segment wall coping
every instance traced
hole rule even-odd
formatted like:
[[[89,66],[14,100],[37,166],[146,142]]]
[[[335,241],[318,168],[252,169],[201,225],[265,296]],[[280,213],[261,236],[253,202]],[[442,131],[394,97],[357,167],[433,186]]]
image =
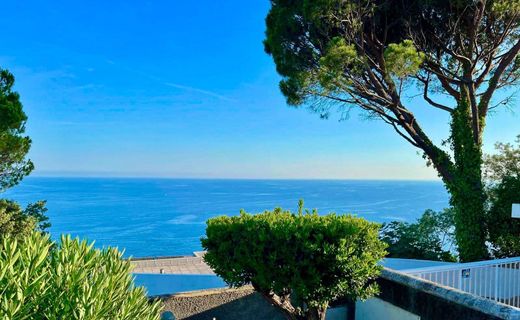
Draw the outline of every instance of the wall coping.
[[[426,280],[401,272],[386,268],[383,268],[380,277],[387,280],[395,282],[433,295],[457,304],[462,305],[485,314],[503,319],[512,320],[520,320],[520,309],[468,293],[449,287],[445,286]]]

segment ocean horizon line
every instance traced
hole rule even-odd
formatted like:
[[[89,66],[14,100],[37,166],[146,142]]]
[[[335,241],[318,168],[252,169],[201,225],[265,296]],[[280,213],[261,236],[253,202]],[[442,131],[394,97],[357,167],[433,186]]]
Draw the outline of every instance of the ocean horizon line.
[[[304,177],[290,178],[268,177],[263,178],[253,177],[191,177],[169,176],[143,175],[80,175],[82,174],[74,175],[60,175],[34,174],[24,179],[46,178],[65,179],[117,179],[140,180],[138,179],[147,180],[153,179],[162,180],[190,180],[213,181],[227,181],[225,180],[234,181],[367,181],[382,182],[386,181],[393,182],[435,182],[442,183],[441,179],[417,179],[395,178],[310,178]]]

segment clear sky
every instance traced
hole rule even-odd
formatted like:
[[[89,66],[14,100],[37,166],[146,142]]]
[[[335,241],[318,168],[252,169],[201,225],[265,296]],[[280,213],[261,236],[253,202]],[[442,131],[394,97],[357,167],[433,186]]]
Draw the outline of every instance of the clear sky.
[[[215,178],[335,178],[406,179],[434,179],[436,175],[415,150],[383,123],[367,120],[354,112],[345,122],[335,118],[324,120],[306,110],[287,107],[278,89],[278,79],[272,59],[263,52],[264,18],[269,8],[268,0],[184,1],[172,0],[152,1],[122,0],[100,1],[26,1],[4,1],[2,8],[0,51],[0,66],[11,70],[17,78],[16,88],[21,95],[28,117],[28,133],[34,141],[30,155],[37,167],[34,175],[201,177]],[[495,141],[512,141],[520,131],[519,117],[508,110],[491,115],[485,137],[486,149],[490,150]],[[438,141],[447,135],[447,115],[412,100],[413,108],[427,131]]]

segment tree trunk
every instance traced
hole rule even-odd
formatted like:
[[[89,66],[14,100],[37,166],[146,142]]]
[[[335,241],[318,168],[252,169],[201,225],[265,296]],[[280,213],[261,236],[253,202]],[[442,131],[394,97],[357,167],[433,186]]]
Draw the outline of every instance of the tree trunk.
[[[455,209],[455,234],[461,261],[465,262],[483,260],[489,257],[486,245],[486,233],[484,223],[486,198],[483,187],[481,166],[482,162],[481,137],[480,133],[475,137],[470,108],[468,100],[462,98],[452,115],[451,131],[452,146],[455,165],[453,178],[449,181],[445,181],[451,196],[451,204]]]
[[[306,319],[309,320],[325,320],[326,313],[327,307],[312,307],[314,308],[309,308],[309,309],[306,315]]]
[[[264,291],[253,282],[252,285],[256,292],[260,293],[267,301],[282,311],[287,320],[299,320],[299,315],[297,311],[291,303],[290,294],[281,297],[277,295],[270,291]]]

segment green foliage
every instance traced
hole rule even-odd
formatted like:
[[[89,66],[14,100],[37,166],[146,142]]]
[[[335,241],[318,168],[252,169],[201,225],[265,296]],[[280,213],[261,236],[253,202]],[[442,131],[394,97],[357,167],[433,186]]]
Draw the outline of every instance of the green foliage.
[[[484,159],[484,170],[486,178],[492,183],[495,182],[499,182],[507,177],[513,177],[520,178],[520,135],[518,135],[516,139],[516,144],[506,143],[496,143],[495,146],[497,153],[492,155],[487,155]]]
[[[39,201],[33,204],[29,204],[25,209],[22,209],[19,204],[13,201],[2,199],[0,199],[0,238],[11,237],[20,237],[27,236],[35,230],[42,232],[51,226],[45,214],[47,210],[45,207],[45,201]]]
[[[491,244],[491,249],[493,256],[497,258],[514,257],[520,256],[520,221],[511,217],[512,203],[520,203],[520,176],[505,177],[496,185],[490,190],[491,206],[487,216],[487,224],[489,235],[489,241]]]
[[[321,57],[319,61],[320,67],[315,70],[307,72],[301,72],[280,82],[280,87],[282,92],[286,97],[289,104],[294,105],[298,105],[304,102],[305,96],[310,92],[320,92],[324,94],[348,89],[352,83],[343,77],[344,70],[348,69],[354,72],[359,69],[362,64],[362,59],[358,56],[354,46],[346,43],[344,39],[339,37],[331,40],[326,49],[326,54]]]
[[[20,100],[19,94],[11,90],[14,84],[14,76],[6,70],[0,69],[0,190],[4,190],[17,184],[22,178],[30,173],[34,168],[33,163],[25,158],[31,146],[31,141],[29,137],[23,136],[25,129],[25,124],[27,117],[23,110]]]
[[[35,232],[24,239],[6,238],[2,239],[0,253],[0,318],[13,320],[32,319],[76,319],[80,320],[123,319],[159,319],[159,306],[158,302],[150,303],[146,297],[143,288],[133,286],[130,261],[123,259],[121,253],[114,249],[96,250],[85,241],[74,240],[67,236],[63,236],[60,243],[56,245],[49,240],[49,236]]]
[[[399,44],[393,43],[389,44],[384,53],[385,61],[388,66],[388,71],[393,75],[401,79],[417,73],[425,58],[425,53],[417,51],[412,41],[410,40],[405,40]]]
[[[19,95],[17,92],[12,91],[14,83],[14,76],[8,71],[0,68],[0,192],[19,183],[21,180],[33,170],[33,163],[25,158],[31,146],[31,141],[29,137],[23,136],[27,117],[23,110]],[[46,212],[45,201],[39,201],[29,205],[23,210],[18,203],[8,200],[0,200],[0,239],[9,236],[17,237],[27,235],[34,230],[43,231],[51,226],[45,214]]]
[[[326,55],[320,58],[320,68],[317,73],[317,81],[321,87],[328,91],[335,91],[346,88],[351,84],[342,76],[344,70],[348,68],[352,69],[356,68],[356,63],[359,59],[356,51],[354,45],[348,45],[343,38],[334,38],[329,44]]]
[[[45,214],[48,210],[46,207],[46,201],[42,200],[34,203],[29,204],[24,211],[25,215],[35,218],[37,225],[35,230],[43,232],[52,226],[50,222],[49,223],[49,219]]]
[[[475,142],[471,125],[471,118],[469,102],[462,98],[452,114],[451,133],[451,140],[455,163],[453,172],[455,179],[446,182],[447,187],[451,194],[450,202],[455,210],[456,241],[458,245],[461,260],[465,262],[470,261],[483,260],[489,257],[487,248],[485,244],[486,232],[484,223],[486,196],[482,179],[482,171],[483,157],[480,142]]]
[[[490,103],[499,90],[505,90],[520,83],[519,41],[520,29],[520,1],[498,0],[481,1],[465,0],[434,1],[429,0],[271,0],[271,8],[266,19],[266,37],[264,44],[266,52],[271,55],[282,78],[280,86],[290,105],[307,105],[324,118],[336,109],[343,117],[356,106],[366,112],[367,118],[383,120],[408,142],[422,151],[427,163],[434,166],[452,196],[451,204],[455,209],[456,238],[462,261],[480,260],[488,257],[484,224],[486,198],[482,178],[482,140],[487,114],[496,102]],[[426,105],[447,112],[451,118],[451,131],[446,133],[444,143],[437,146],[423,129],[412,109]],[[417,103],[417,90],[411,91],[409,84],[416,84],[424,103]],[[507,95],[497,106],[508,104],[512,97]]]
[[[520,203],[520,136],[517,136],[516,145],[505,143],[498,143],[494,145],[498,153],[485,157],[484,168],[489,182],[488,187],[488,191],[490,203],[490,208],[486,219],[492,253],[495,258],[520,256],[520,221],[511,217],[512,203]]]
[[[372,48],[361,48],[364,24],[373,19],[377,22],[393,18],[391,5],[372,0],[350,1],[329,0],[317,1],[302,0],[298,1],[284,0],[274,0],[266,21],[267,29],[264,43],[265,51],[273,57],[278,71],[283,78],[279,84],[289,104],[300,105],[314,98],[327,96],[327,92],[334,92],[341,96],[352,93],[356,94],[370,65],[366,58],[378,61],[380,57],[374,52],[367,54]],[[391,74],[400,79],[416,74],[425,58],[425,54],[416,50],[414,43],[405,35],[397,36],[397,32],[391,32],[392,37],[387,36],[383,51],[386,61],[385,66]],[[393,28],[406,28],[401,22],[402,17],[397,17]]]
[[[315,212],[303,212],[301,203],[299,213],[295,214],[278,208],[255,215],[251,215],[242,211],[239,216],[213,218],[207,221],[206,237],[201,240],[203,248],[208,251],[204,259],[228,284],[235,287],[251,283],[257,290],[273,301],[293,318],[311,318],[317,314],[322,317],[330,301],[343,297],[353,299],[366,299],[377,292],[377,287],[373,280],[378,276],[380,268],[377,264],[385,255],[385,244],[378,240],[378,225],[353,216],[330,214],[321,217]]]
[[[452,262],[456,261],[453,248],[454,242],[454,211],[452,207],[439,212],[431,210],[427,210],[417,222],[411,223],[396,221],[384,224],[381,230],[380,235],[381,240],[388,244],[388,257],[395,258],[420,259],[439,261],[447,261]]]
[[[520,1],[518,0],[493,0],[495,1],[490,1],[492,10],[501,16],[506,15],[518,15],[519,12],[520,14]]]
[[[11,90],[14,84],[14,76],[9,72],[0,68],[0,192],[15,185],[33,170],[33,163],[25,158],[31,145],[31,141],[29,137],[23,136],[27,117],[23,110],[18,93]],[[40,201],[30,205],[26,208],[22,209],[19,204],[9,200],[0,200],[0,238],[25,236],[29,234],[34,230],[43,231],[50,226],[48,219],[45,215],[46,210],[44,201]]]

